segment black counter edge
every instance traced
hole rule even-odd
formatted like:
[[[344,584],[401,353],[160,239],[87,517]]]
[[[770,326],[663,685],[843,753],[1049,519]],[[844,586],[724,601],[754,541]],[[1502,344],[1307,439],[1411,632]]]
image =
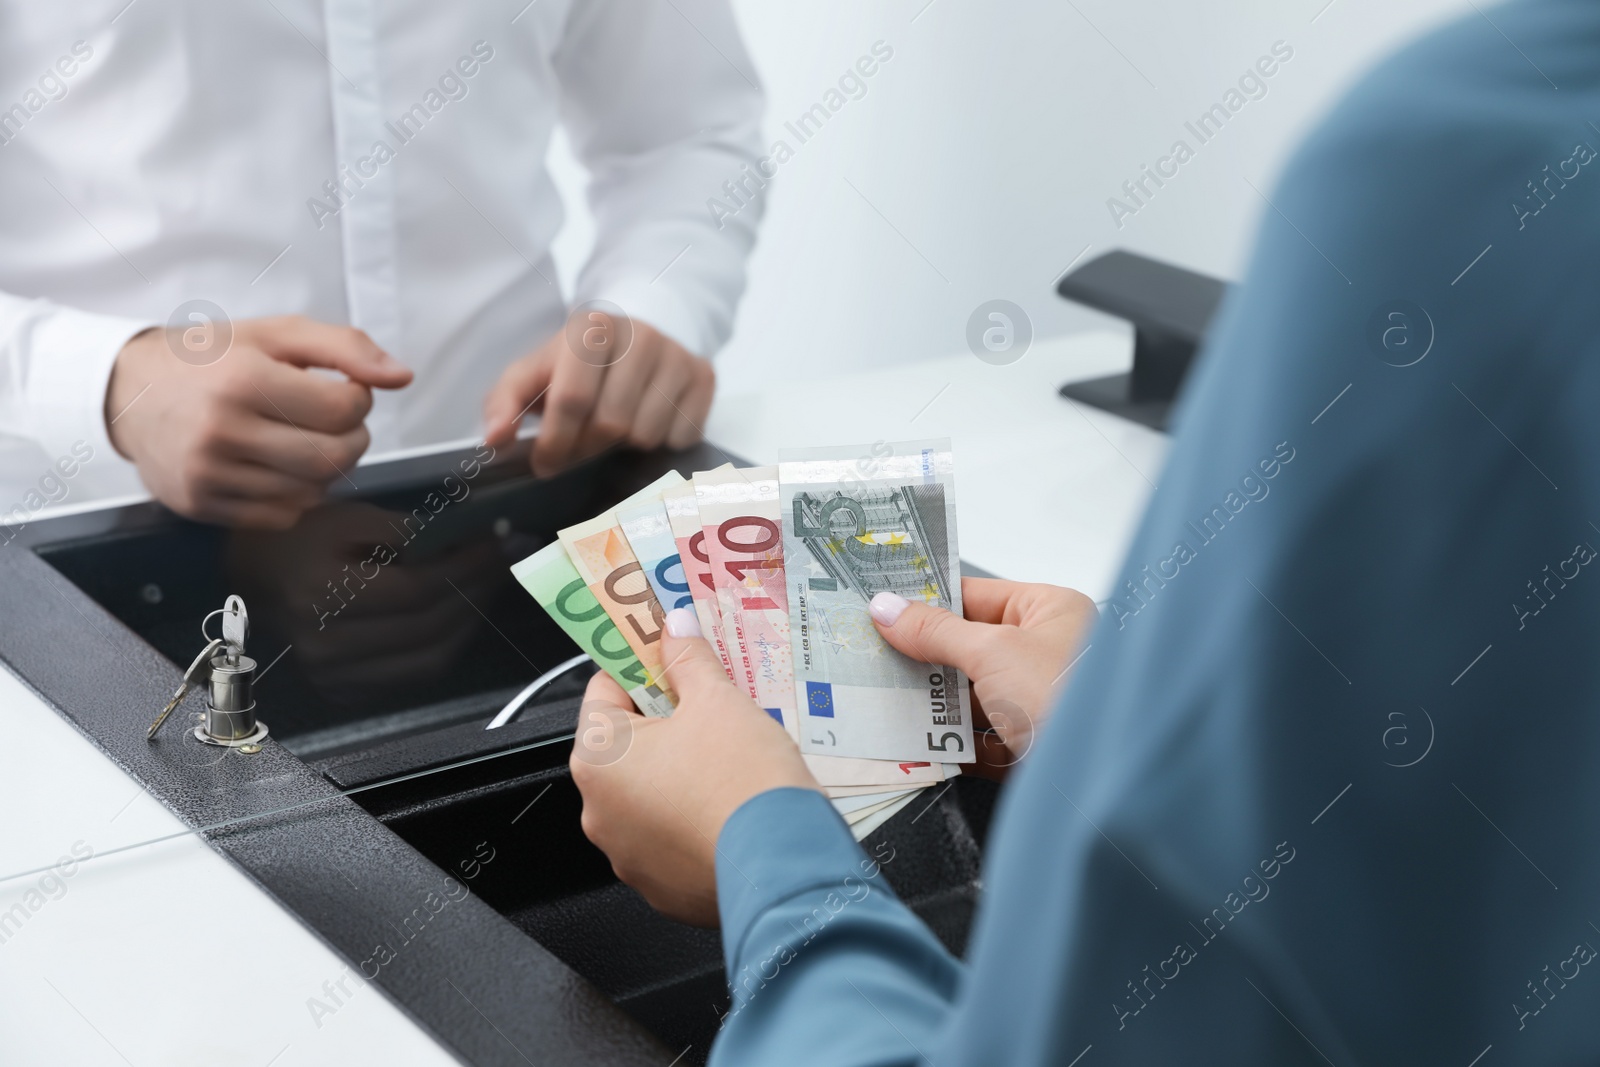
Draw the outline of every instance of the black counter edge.
[[[465,878],[453,879],[270,739],[258,755],[219,754],[187,738],[182,718],[175,717],[154,745],[144,741],[144,728],[178,683],[179,670],[31,551],[17,544],[0,550],[0,619],[0,659],[34,692],[191,829],[302,804],[296,811],[247,820],[202,834],[212,846],[357,972],[376,965],[383,944],[393,956],[371,981],[428,1035],[465,1063],[523,1065],[532,1049],[541,1064],[661,1066],[672,1054],[595,988],[471,893],[459,894]],[[82,664],[107,650],[103,668],[86,672]],[[462,842],[462,859],[471,858],[476,842]],[[325,996],[320,987],[306,990],[306,998]]]

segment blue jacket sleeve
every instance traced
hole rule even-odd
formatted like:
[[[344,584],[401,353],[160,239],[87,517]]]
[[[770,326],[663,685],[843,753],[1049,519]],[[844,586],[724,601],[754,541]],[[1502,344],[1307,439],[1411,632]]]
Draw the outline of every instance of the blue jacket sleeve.
[[[777,789],[752,798],[731,817],[718,838],[717,881],[727,968],[733,1001],[710,1060],[713,1065],[827,1064],[831,1067],[883,1067],[924,1062],[956,996],[962,967],[894,894],[881,875],[881,864],[893,859],[883,846],[869,858],[822,794],[806,789]]]
[[[712,1062],[746,1065],[939,1063],[943,1067],[1142,1067],[1147,1064],[1600,1063],[1599,978],[1581,977],[1600,954],[1600,857],[1600,656],[1600,578],[1582,576],[1600,554],[1600,262],[1592,235],[1600,231],[1600,7],[1591,0],[1527,0],[1469,14],[1376,68],[1294,157],[1264,214],[1249,272],[1222,310],[1182,403],[1169,465],[1061,706],[1003,795],[985,851],[983,900],[962,971],[881,885],[821,796],[780,791],[751,800],[724,828],[719,880],[735,1003]]]

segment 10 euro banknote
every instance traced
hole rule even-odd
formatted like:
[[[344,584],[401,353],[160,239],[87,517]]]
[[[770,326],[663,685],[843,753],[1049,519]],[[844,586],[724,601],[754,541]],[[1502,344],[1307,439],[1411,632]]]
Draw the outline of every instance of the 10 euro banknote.
[[[798,741],[788,607],[785,599],[783,542],[776,467],[736,469],[729,467],[693,475],[701,525],[735,682],[743,681],[756,702]]]

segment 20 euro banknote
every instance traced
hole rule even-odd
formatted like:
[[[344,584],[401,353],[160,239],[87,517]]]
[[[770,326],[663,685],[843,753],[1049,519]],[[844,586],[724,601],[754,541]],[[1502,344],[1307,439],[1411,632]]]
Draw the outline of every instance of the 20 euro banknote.
[[[616,509],[617,520],[632,549],[657,600],[665,611],[692,606],[692,597],[683,564],[661,498],[656,498]]]

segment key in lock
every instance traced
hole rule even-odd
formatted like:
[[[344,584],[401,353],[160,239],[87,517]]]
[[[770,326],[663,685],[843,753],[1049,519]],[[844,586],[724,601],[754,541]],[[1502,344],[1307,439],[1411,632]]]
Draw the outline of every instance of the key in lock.
[[[205,743],[230,747],[254,746],[268,735],[268,727],[256,718],[253,688],[257,667],[257,662],[243,653],[248,630],[248,613],[241,598],[235,595],[228,598],[223,609],[210,613],[202,623],[201,629],[207,643],[185,673],[181,684],[147,731],[147,740],[152,740],[173,710],[179,706],[192,688],[203,684],[205,688],[205,705],[200,724],[194,728],[194,737]],[[222,615],[222,637],[212,639],[206,627],[212,616]]]

